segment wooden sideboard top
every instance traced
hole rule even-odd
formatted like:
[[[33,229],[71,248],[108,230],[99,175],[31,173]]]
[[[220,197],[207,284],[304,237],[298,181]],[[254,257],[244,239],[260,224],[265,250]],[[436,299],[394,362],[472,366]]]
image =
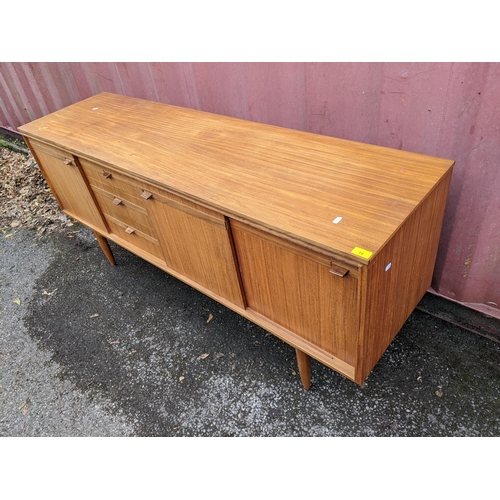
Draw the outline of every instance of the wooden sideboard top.
[[[355,247],[376,254],[407,217],[453,165],[454,161],[299,131],[108,93],[102,93],[19,127],[22,134],[66,149],[71,152],[113,167],[213,206],[227,215],[254,222],[285,235],[364,263],[370,261],[351,252]]]

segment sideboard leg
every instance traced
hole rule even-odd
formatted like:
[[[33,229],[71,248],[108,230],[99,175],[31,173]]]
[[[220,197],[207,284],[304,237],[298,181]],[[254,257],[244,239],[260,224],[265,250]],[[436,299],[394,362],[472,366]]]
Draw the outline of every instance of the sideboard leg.
[[[115,266],[116,265],[111,249],[107,240],[107,239],[95,231],[93,231],[96,238],[102,250],[108,259],[111,264],[111,265]]]
[[[305,390],[309,390],[310,386],[311,373],[310,360],[311,359],[309,355],[298,349],[296,349],[297,362],[300,375]]]

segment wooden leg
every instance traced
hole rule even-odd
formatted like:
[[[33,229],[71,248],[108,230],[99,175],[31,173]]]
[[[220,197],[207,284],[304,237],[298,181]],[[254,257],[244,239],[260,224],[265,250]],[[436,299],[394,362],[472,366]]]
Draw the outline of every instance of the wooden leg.
[[[310,360],[310,356],[298,349],[296,349],[297,362],[300,375],[305,390],[309,390],[310,386],[311,373]]]
[[[95,231],[93,231],[96,238],[102,250],[108,259],[111,264],[111,265],[115,266],[116,265],[112,252],[108,243],[107,239]]]

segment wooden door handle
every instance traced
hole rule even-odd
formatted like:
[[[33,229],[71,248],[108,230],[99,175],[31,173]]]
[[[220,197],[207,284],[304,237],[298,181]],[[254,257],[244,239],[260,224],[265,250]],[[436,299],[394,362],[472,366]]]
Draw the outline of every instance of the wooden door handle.
[[[115,205],[119,205],[123,203],[121,199],[117,198],[114,198],[113,202]]]
[[[349,270],[343,268],[335,265],[331,265],[331,270],[330,268],[329,272],[337,276],[344,278],[349,272]]]
[[[133,228],[129,227],[128,226],[125,230],[126,233],[128,234],[132,234],[136,231]]]
[[[143,190],[141,196],[142,198],[147,200],[152,198],[153,196],[153,194],[152,193],[145,190]]]
[[[65,158],[63,161],[64,164],[67,165],[71,166],[75,166],[75,163],[73,159],[71,158]]]
[[[107,179],[112,177],[112,174],[108,172],[104,171],[103,170],[102,175],[103,177]]]

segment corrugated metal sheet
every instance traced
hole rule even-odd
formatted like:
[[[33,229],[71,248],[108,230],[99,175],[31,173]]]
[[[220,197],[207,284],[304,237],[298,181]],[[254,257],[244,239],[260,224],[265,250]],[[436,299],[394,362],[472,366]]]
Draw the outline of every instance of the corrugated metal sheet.
[[[500,63],[84,63],[0,63],[0,125],[12,128],[99,92],[108,91],[333,136],[454,159],[456,163],[433,282],[435,292],[500,318],[500,101]]]

